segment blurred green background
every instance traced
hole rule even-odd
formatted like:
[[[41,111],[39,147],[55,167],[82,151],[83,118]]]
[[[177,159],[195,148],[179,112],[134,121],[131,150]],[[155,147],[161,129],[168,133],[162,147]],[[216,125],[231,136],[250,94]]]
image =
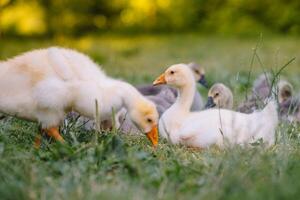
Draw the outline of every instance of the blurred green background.
[[[2,37],[11,35],[18,36],[43,36],[66,35],[80,35],[88,33],[115,31],[119,33],[170,32],[184,32],[197,31],[205,33],[252,35],[260,32],[300,35],[300,0],[208,0],[105,0],[37,0],[0,0],[0,28]]]

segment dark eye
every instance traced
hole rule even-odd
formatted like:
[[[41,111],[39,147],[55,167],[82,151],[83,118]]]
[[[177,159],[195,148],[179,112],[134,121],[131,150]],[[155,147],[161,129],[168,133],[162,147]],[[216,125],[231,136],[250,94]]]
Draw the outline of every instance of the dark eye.
[[[197,70],[194,70],[196,74],[200,74],[201,73]]]
[[[219,93],[215,93],[215,97],[219,96]]]
[[[284,94],[284,96],[289,97],[291,96],[291,92],[289,91],[285,91]]]
[[[170,71],[170,74],[174,75],[172,74],[176,73],[174,71]]]
[[[148,123],[152,123],[152,119],[148,118],[147,121]]]

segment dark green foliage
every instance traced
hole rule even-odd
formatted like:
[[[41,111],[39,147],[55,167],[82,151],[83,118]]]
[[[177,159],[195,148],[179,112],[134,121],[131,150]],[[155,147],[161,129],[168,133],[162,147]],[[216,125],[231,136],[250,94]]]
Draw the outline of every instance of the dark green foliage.
[[[145,0],[141,1],[131,0],[95,0],[91,1],[77,0],[53,0],[27,1],[33,10],[29,10],[22,11],[22,9],[15,10],[10,8],[23,5],[24,1],[20,0],[13,1],[9,0],[2,3],[3,9],[3,23],[0,27],[5,34],[25,35],[29,35],[33,34],[50,36],[57,35],[80,35],[92,32],[101,32],[114,31],[123,33],[166,32],[185,32],[198,31],[206,33],[213,33],[229,35],[255,35],[262,32],[267,33],[271,33],[292,34],[299,35],[300,31],[300,4],[298,0],[239,0],[212,0],[208,1],[202,0]],[[41,25],[24,20],[24,18],[32,19],[39,18]],[[33,26],[33,30],[26,32],[21,29],[26,26]],[[34,15],[35,12],[43,13],[40,15]],[[24,17],[18,18],[18,13]],[[5,12],[10,9],[11,14]],[[15,13],[16,18],[10,16]]]

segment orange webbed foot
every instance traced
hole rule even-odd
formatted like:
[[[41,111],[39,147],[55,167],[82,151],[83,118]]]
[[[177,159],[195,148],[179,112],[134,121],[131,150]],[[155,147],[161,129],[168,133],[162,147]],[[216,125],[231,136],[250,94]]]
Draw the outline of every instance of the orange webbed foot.
[[[47,135],[53,138],[57,141],[62,142],[60,143],[64,143],[65,141],[61,135],[60,134],[57,127],[53,127],[51,128],[43,130],[45,131]]]

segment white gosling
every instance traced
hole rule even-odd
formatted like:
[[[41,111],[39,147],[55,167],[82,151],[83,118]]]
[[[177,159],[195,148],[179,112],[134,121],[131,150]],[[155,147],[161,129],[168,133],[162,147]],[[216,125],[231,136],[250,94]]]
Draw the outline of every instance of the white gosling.
[[[262,111],[251,114],[245,114],[223,109],[210,109],[198,112],[190,112],[190,108],[193,100],[193,95],[195,91],[195,82],[193,79],[193,75],[186,64],[177,64],[170,67],[154,81],[153,85],[166,84],[177,88],[179,94],[175,103],[165,112],[163,114],[159,121],[159,132],[162,137],[169,139],[170,142],[174,144],[182,144],[190,147],[205,148],[215,144],[222,147],[227,143],[232,144],[246,144],[262,138],[265,143],[269,145],[274,144],[275,138],[275,132],[278,122],[276,103],[272,101],[268,103],[266,107]]]
[[[58,127],[64,119],[66,114],[72,110],[90,118],[95,118],[95,101],[97,100],[101,120],[110,119],[113,108],[116,112],[123,107],[127,109],[130,117],[142,132],[146,133],[153,145],[156,145],[158,140],[157,130],[158,114],[154,104],[141,95],[134,87],[123,81],[113,79],[107,76],[95,62],[85,55],[76,51],[68,49],[52,47],[47,49],[34,50],[0,63],[0,112],[28,120],[39,122],[47,134],[62,142],[64,141],[58,131]]]
[[[144,96],[150,100],[155,103],[157,109],[160,117],[176,100],[177,95],[177,90],[169,86],[165,85],[154,86],[152,85],[145,85],[143,86],[138,86],[137,88]],[[139,129],[135,126],[129,118],[127,114],[125,109],[122,109],[117,115],[116,119],[117,123],[117,128],[121,130],[124,133],[140,133]],[[207,87],[207,83],[205,77],[205,73],[204,69],[197,64],[193,62],[188,64],[189,67],[192,71],[197,82],[206,87]],[[193,111],[198,111],[204,109],[204,103],[200,93],[196,90],[191,109]]]
[[[167,85],[161,85],[157,86],[149,85],[141,85],[143,86],[138,86],[137,88],[143,95],[148,96],[159,96],[160,99],[168,99],[168,100],[172,105],[175,101],[177,96],[177,91],[173,88]],[[192,71],[194,75],[195,79],[196,82],[207,88],[207,83],[205,77],[205,70],[199,65],[194,62],[187,64]],[[195,93],[191,109],[193,111],[198,111],[203,109],[204,107],[204,102],[202,97],[200,93],[196,90]],[[168,93],[174,93],[174,98],[170,98],[170,94]]]
[[[208,99],[205,108],[212,108],[214,107],[226,109],[232,109],[233,107],[233,95],[231,91],[228,87],[221,83],[215,83],[210,89],[208,93]]]

